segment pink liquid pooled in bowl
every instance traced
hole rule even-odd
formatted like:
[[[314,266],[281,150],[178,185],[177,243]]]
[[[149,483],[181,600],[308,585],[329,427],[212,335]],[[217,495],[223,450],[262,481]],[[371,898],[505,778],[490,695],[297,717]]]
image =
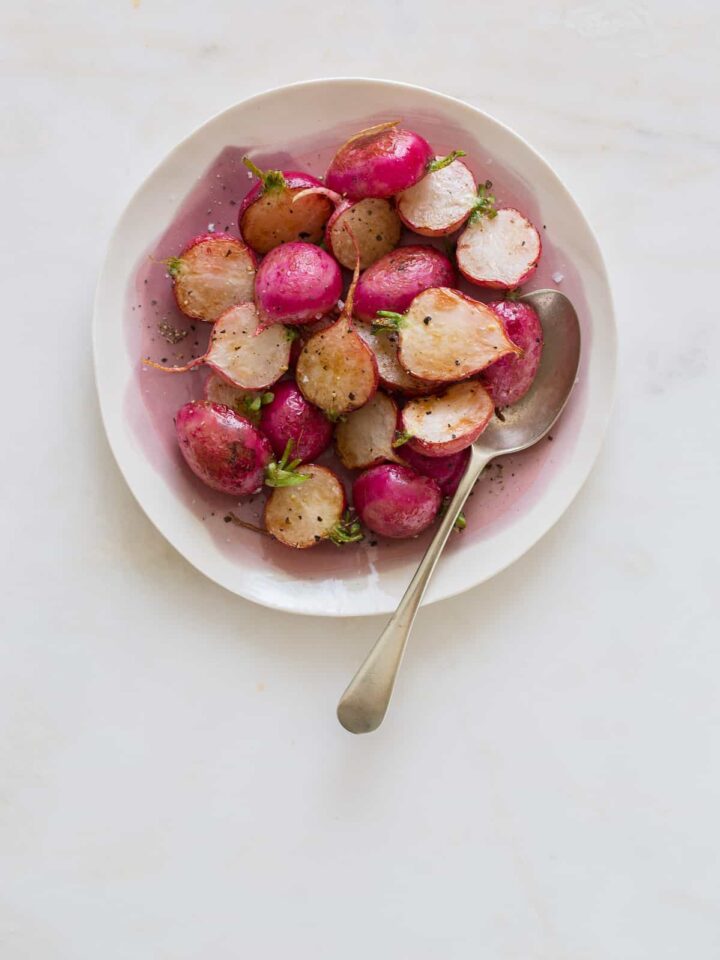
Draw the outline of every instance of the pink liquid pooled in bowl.
[[[202,367],[186,374],[171,375],[142,366],[141,359],[146,356],[169,365],[179,365],[205,352],[211,325],[186,318],[177,308],[163,260],[179,253],[193,236],[210,230],[238,235],[237,214],[241,200],[254,184],[241,160],[249,152],[260,168],[297,169],[321,176],[343,136],[330,130],[321,142],[296,142],[283,152],[261,153],[251,147],[227,146],[204,173],[152,247],[142,255],[129,287],[126,320],[128,352],[137,363],[137,377],[126,399],[127,418],[138,442],[167,484],[168,495],[177,496],[193,511],[220,549],[240,566],[247,564],[249,548],[299,580],[343,579],[379,573],[420,557],[431,532],[413,541],[390,541],[368,534],[364,543],[338,548],[328,542],[308,551],[294,551],[265,536],[234,525],[230,514],[261,525],[265,492],[242,502],[206,488],[189,470],[180,456],[175,437],[173,416],[185,402],[202,397],[207,372]],[[583,325],[583,358],[579,381],[567,410],[548,438],[522,454],[498,459],[485,471],[466,506],[467,529],[449,542],[447,550],[462,550],[465,543],[484,540],[523,513],[552,479],[556,468],[577,438],[585,400],[583,365],[587,358],[591,331],[582,284],[569,256],[552,244],[552,223],[543,223],[531,187],[501,165],[466,133],[433,116],[415,114],[404,122],[428,138],[439,155],[461,146],[467,151],[466,161],[480,182],[490,178],[499,206],[516,206],[534,222],[542,237],[543,253],[538,270],[522,290],[558,286],[573,300]],[[499,291],[484,291],[463,281],[459,287],[478,300],[500,299]],[[406,232],[402,243],[432,243],[442,249],[443,243]],[[343,468],[338,469],[350,493],[352,478]],[[338,468],[330,451],[319,460]],[[387,118],[368,117],[368,126]]]

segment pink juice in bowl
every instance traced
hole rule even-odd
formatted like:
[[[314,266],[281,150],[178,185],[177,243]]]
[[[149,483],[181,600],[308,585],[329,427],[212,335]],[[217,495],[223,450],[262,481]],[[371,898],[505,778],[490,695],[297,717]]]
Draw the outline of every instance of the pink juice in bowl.
[[[327,542],[309,551],[293,551],[265,535],[239,526],[237,521],[261,527],[266,491],[242,501],[209,489],[188,470],[178,450],[173,419],[177,410],[189,400],[202,398],[207,371],[201,367],[184,374],[169,375],[142,365],[142,358],[149,357],[170,366],[184,364],[205,351],[212,325],[185,317],[178,309],[164,261],[178,254],[193,236],[210,231],[239,236],[237,221],[241,201],[256,182],[241,161],[247,153],[260,168],[303,170],[321,178],[343,135],[329,130],[320,141],[297,141],[274,153],[241,146],[227,146],[204,172],[150,250],[140,257],[135,274],[130,279],[125,317],[127,346],[138,372],[126,399],[126,412],[134,437],[167,485],[169,495],[183,499],[224,554],[245,567],[252,551],[299,580],[341,579],[372,575],[421,557],[433,528],[414,540],[388,541],[368,532],[364,541],[339,548]],[[552,244],[552,223],[543,223],[532,187],[503,166],[469,135],[438,117],[418,113],[404,117],[403,124],[423,134],[440,155],[460,147],[468,152],[464,160],[480,182],[490,179],[499,206],[518,207],[538,227],[544,250],[537,270],[522,291],[557,286],[573,301],[581,321],[584,347],[578,384],[565,413],[548,438],[523,453],[495,460],[484,472],[466,506],[467,528],[451,538],[447,551],[461,550],[464,542],[482,541],[525,511],[554,476],[554,468],[577,440],[585,399],[583,373],[591,337],[588,312],[581,282],[570,255]],[[461,291],[484,302],[501,298],[499,291],[485,290],[461,280]],[[339,465],[331,450],[318,459],[338,471],[350,493],[353,476]],[[424,238],[405,230],[401,243],[428,243],[443,249],[443,239]],[[387,118],[368,117],[367,126]]]

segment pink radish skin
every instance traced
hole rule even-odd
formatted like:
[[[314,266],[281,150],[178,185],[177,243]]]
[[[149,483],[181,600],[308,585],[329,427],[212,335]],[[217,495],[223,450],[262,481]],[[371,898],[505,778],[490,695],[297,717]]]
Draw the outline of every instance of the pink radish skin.
[[[327,253],[316,245],[303,242],[290,242],[277,247],[270,251],[260,264],[255,281],[255,300],[263,327],[276,323],[301,324],[313,321],[328,311],[337,303],[342,291],[342,275],[337,262]]]
[[[459,238],[456,250],[458,269],[468,281],[480,287],[505,290],[516,288],[528,280],[536,270],[542,251],[540,236],[535,227],[518,210],[511,208],[497,209],[495,217],[481,216],[472,218]]]
[[[450,386],[442,393],[410,400],[403,409],[401,415],[402,431],[412,437],[405,446],[409,449],[429,457],[445,457],[458,453],[471,445],[480,435],[486,427],[494,413],[494,401],[478,380],[470,380]]]
[[[464,379],[479,372],[506,354],[520,354],[519,348],[510,341],[497,314],[484,304],[449,288],[433,288],[417,295],[404,317],[399,318],[399,361],[409,373],[424,380],[448,383]]]
[[[502,320],[506,334],[523,352],[521,356],[509,355],[501,358],[483,371],[481,378],[497,407],[509,406],[519,401],[529,390],[537,373],[541,361],[543,346],[543,331],[537,313],[530,305],[519,301],[504,300],[488,304]]]
[[[192,401],[181,407],[175,418],[176,432],[180,449],[189,467],[206,485],[220,492],[237,496],[246,496],[259,491],[263,485],[265,469],[272,459],[272,451],[269,441],[246,419],[226,406],[205,401]]]
[[[207,322],[213,322],[233,305],[252,300],[256,270],[256,259],[254,253],[244,242],[224,233],[207,233],[194,237],[179,256],[167,260],[167,268],[173,282],[173,290],[178,307],[186,316]]]
[[[398,451],[403,461],[423,476],[428,476],[437,482],[443,497],[450,497],[454,494],[465,471],[470,457],[470,450],[466,449],[458,453],[449,456],[435,457],[428,457],[413,450],[408,444],[404,444]]]
[[[347,469],[366,469],[386,461],[398,462],[399,458],[393,446],[398,420],[398,409],[393,400],[382,392],[377,392],[363,407],[348,414],[345,420],[337,424],[335,431],[335,443],[337,455]]]
[[[397,211],[403,223],[413,231],[424,236],[445,236],[459,229],[472,213],[477,201],[477,185],[473,174],[462,160],[456,159],[452,163],[426,175],[419,182],[402,193],[396,199]],[[452,285],[445,283],[436,285]]]
[[[168,367],[146,358],[143,364],[168,373],[185,373],[204,363],[228,383],[245,390],[261,390],[275,383],[288,369],[291,345],[286,328],[278,325],[264,331],[260,331],[256,307],[251,303],[245,303],[229,309],[213,326],[207,353],[182,366]]]
[[[401,128],[398,120],[366,129],[353,136],[337,151],[328,168],[325,179],[327,187],[351,199],[362,199],[367,197],[388,198],[412,186],[425,175],[428,164],[433,159],[433,151],[425,139],[418,134]]]
[[[353,484],[353,500],[355,508],[363,524],[377,534],[394,539],[404,539],[417,536],[433,523],[440,508],[442,497],[438,484],[428,477],[422,476],[407,466],[391,464],[384,464],[372,468],[361,474]]]
[[[355,328],[357,332],[374,353],[381,385],[391,392],[398,393],[404,396],[411,397],[422,395],[434,392],[441,386],[437,383],[421,380],[408,373],[401,365],[398,358],[398,334],[389,332],[374,333],[369,325],[362,323],[358,323]]]
[[[274,489],[266,504],[264,516],[266,530],[281,543],[297,549],[306,549],[332,537],[343,517],[347,504],[344,488],[338,477],[330,470],[315,463],[297,467],[298,474],[309,478],[299,485]]]
[[[323,186],[318,179],[305,172],[289,171],[270,171],[254,185],[241,203],[238,220],[240,232],[247,244],[260,255],[264,255],[281,244],[297,241],[319,243],[323,236],[325,225],[335,206],[327,197],[312,193],[296,201],[297,194],[310,188]]]
[[[404,313],[418,294],[432,287],[454,287],[456,283],[456,273],[450,260],[441,252],[430,246],[411,245],[401,247],[385,255],[361,274],[356,291],[354,311],[357,317],[368,322],[375,321],[378,309]]]
[[[280,458],[285,450],[288,440],[292,440],[291,457],[306,462],[313,460],[328,448],[332,440],[333,426],[319,409],[308,402],[293,381],[286,379],[273,387],[274,398],[271,402],[261,408],[260,421],[260,428],[269,441],[276,456]]]

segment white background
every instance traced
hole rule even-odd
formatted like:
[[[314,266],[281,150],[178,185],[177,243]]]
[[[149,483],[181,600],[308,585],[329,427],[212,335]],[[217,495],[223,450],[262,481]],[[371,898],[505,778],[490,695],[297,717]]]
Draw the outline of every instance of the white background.
[[[365,0],[361,3],[121,0],[0,1],[3,391],[1,476],[3,629],[0,699],[0,956],[5,960],[223,960],[258,958],[417,960],[714,960],[720,956],[720,808],[718,582],[718,118],[720,13],[714,1],[638,2]],[[621,345],[619,388],[608,439],[591,478],[565,518],[522,560],[484,587],[421,613],[390,717],[377,735],[353,739],[335,723],[334,702],[382,624],[379,620],[319,621],[270,612],[237,599],[196,574],[148,524],[118,473],[101,430],[91,368],[90,319],[94,286],[110,231],[132,190],[174,143],[211,114],[248,95],[278,84],[325,75],[366,75],[411,81],[466,99],[515,128],[543,153],[566,181],[599,234],[616,297]]]

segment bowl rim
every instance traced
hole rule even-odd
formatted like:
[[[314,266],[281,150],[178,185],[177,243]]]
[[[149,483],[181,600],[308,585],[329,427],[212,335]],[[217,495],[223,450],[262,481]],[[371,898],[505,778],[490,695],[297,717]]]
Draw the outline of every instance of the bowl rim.
[[[93,300],[92,331],[93,372],[103,428],[115,462],[139,507],[155,528],[188,563],[206,577],[237,596],[270,609],[302,615],[338,618],[379,615],[392,612],[394,606],[344,613],[321,606],[311,609],[298,609],[266,597],[250,596],[205,570],[178,545],[174,536],[163,529],[151,514],[124,465],[109,422],[109,413],[100,386],[100,303],[110,266],[110,254],[128,212],[148,181],[174,156],[201,132],[222,117],[242,106],[255,106],[288,90],[328,85],[359,84],[416,91],[450,102],[478,114],[517,141],[552,175],[565,199],[575,210],[584,224],[594,248],[594,256],[608,300],[605,349],[610,353],[610,377],[605,382],[607,401],[603,416],[595,418],[593,442],[570,490],[552,508],[539,532],[535,531],[507,553],[503,561],[489,575],[455,580],[438,594],[423,597],[422,606],[454,598],[497,576],[530,550],[553,528],[575,499],[585,484],[602,448],[615,402],[618,359],[618,334],[615,308],[608,271],[596,233],[584,212],[553,165],[520,134],[485,110],[465,100],[419,84],[374,77],[352,76],[332,76],[298,81],[269,88],[229,104],[218,110],[194,128],[159,159],[142,178],[125,202],[108,238]]]

